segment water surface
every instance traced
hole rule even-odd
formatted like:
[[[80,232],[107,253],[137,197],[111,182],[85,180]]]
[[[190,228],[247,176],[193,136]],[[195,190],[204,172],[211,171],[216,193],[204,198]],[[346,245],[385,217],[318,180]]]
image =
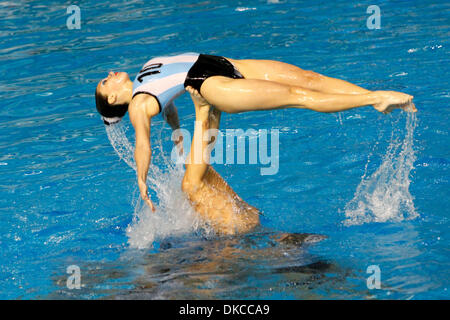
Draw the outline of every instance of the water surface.
[[[449,3],[445,1],[377,1],[381,11],[381,30],[368,30],[366,9],[372,2],[289,1],[162,1],[83,1],[81,8],[81,30],[66,29],[66,5],[55,1],[0,2],[0,96],[3,102],[0,111],[0,298],[12,299],[73,298],[156,298],[389,299],[449,299],[448,171],[450,162],[448,129],[449,67]],[[272,176],[260,176],[260,165],[216,165],[217,170],[241,197],[264,212],[262,232],[230,238],[217,238],[204,233],[179,195],[182,168],[166,169],[171,147],[170,130],[160,117],[152,123],[152,142],[160,189],[168,191],[159,198],[152,192],[159,205],[159,216],[150,217],[139,204],[134,170],[118,157],[96,112],[93,95],[96,83],[108,70],[122,70],[134,75],[150,57],[188,51],[209,53],[234,58],[276,59],[352,82],[372,90],[398,90],[413,95],[419,111],[415,119],[397,111],[385,116],[368,107],[333,115],[301,110],[290,110],[222,116],[222,128],[280,130],[279,172]],[[327,239],[311,245],[286,245],[274,243],[270,236],[281,232],[326,234]],[[192,131],[194,114],[188,95],[177,100],[182,127]],[[66,267],[78,264],[82,273],[81,290],[66,289]],[[367,289],[367,266],[378,265],[381,271],[381,290]],[[134,138],[127,116],[122,125],[131,144]]]

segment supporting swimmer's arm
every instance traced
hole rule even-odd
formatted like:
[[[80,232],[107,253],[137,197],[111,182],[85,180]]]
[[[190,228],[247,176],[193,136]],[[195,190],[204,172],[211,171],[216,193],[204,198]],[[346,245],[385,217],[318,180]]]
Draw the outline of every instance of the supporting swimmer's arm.
[[[137,95],[131,102],[128,109],[131,122],[135,130],[136,138],[135,158],[137,169],[138,184],[140,192],[142,198],[154,212],[155,208],[148,196],[148,190],[146,182],[151,159],[150,130],[151,118],[158,113],[159,109],[158,103],[154,97],[147,95]]]

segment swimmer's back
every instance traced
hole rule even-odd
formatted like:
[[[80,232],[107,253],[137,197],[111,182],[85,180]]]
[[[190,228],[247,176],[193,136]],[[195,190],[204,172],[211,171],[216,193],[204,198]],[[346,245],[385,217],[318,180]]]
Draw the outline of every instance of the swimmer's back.
[[[191,52],[172,56],[164,56],[152,58],[146,63],[144,65],[137,75],[133,83],[133,98],[139,94],[147,94],[155,97],[159,103],[160,111],[164,110],[170,103],[180,95],[185,92],[184,84],[188,71],[197,60],[200,54]]]

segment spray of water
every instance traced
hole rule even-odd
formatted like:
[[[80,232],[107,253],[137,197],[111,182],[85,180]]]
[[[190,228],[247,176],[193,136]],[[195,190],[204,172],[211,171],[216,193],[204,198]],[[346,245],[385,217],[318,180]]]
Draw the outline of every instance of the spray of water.
[[[128,226],[127,231],[130,246],[141,249],[150,247],[154,241],[169,236],[190,233],[200,230],[204,232],[208,232],[207,227],[202,223],[197,214],[192,208],[181,189],[181,183],[184,172],[182,164],[176,165],[164,156],[163,152],[161,135],[163,128],[161,128],[158,140],[160,144],[156,146],[159,151],[152,161],[149,171],[147,181],[148,187],[156,193],[157,212],[152,212],[148,206],[141,200],[137,186],[134,193],[133,198],[134,214],[132,223]],[[134,158],[134,148],[127,138],[128,128],[121,122],[117,124],[106,126],[106,131],[110,142],[118,156],[128,165],[136,171],[136,164]],[[161,170],[157,165],[160,161],[165,170]]]
[[[347,218],[344,223],[347,225],[352,225],[373,222],[400,221],[406,219],[412,219],[419,216],[414,207],[413,198],[409,191],[410,180],[409,176],[416,158],[413,148],[413,134],[417,123],[416,114],[408,112],[406,118],[406,133],[402,139],[395,136],[393,131],[388,148],[380,166],[370,175],[367,174],[367,164],[366,170],[352,200],[346,205],[345,212]]]
[[[108,125],[110,126],[105,126],[108,138],[115,151],[121,159],[128,165],[136,171],[136,166],[133,155],[134,155],[134,149],[132,145],[127,138],[126,134],[127,128],[124,127],[120,121],[118,124]]]

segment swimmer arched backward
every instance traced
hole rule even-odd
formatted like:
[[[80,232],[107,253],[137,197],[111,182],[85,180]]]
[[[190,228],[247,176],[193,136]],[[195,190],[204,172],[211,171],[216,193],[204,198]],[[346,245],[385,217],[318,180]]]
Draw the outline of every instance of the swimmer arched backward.
[[[417,112],[410,95],[393,91],[370,91],[349,82],[302,69],[294,65],[272,60],[240,60],[191,52],[178,55],[155,57],[144,64],[133,83],[126,72],[111,72],[103,79],[99,81],[95,91],[97,109],[106,125],[118,122],[128,110],[136,135],[136,145],[135,156],[137,167],[138,184],[142,198],[154,212],[155,208],[148,196],[146,181],[151,158],[150,137],[150,123],[152,118],[161,112],[174,131],[179,128],[178,113],[173,101],[187,90],[190,94],[194,103],[197,121],[207,128],[219,128],[221,112],[233,113],[288,108],[308,109],[320,112],[337,112],[363,106],[372,105],[376,110],[386,114],[397,108]],[[182,187],[201,215],[213,224],[217,224],[216,229],[227,234],[249,230],[258,223],[256,208],[249,206],[247,221],[233,222],[237,218],[229,211],[234,208],[222,208],[227,198],[234,197],[242,201],[207,162],[195,163],[191,161],[186,167]],[[199,139],[195,142],[195,131],[189,159],[196,146],[204,150],[207,146]],[[175,143],[181,147],[181,139]],[[240,222],[248,226],[239,226]],[[213,202],[211,196],[216,196]]]

